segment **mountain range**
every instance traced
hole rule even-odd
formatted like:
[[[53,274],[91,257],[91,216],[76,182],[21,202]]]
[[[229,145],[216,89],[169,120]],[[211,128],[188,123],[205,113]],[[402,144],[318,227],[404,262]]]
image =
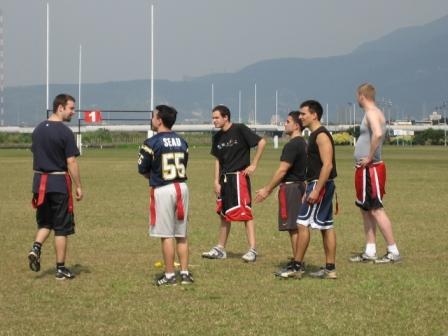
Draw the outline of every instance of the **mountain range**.
[[[448,15],[428,24],[399,29],[377,40],[363,44],[347,55],[311,59],[297,58],[274,59],[257,62],[234,73],[220,73],[177,81],[155,80],[155,104],[169,103],[178,109],[180,122],[209,123],[212,103],[212,84],[214,89],[214,103],[229,105],[233,120],[238,120],[239,106],[239,92],[241,92],[241,118],[243,122],[253,121],[255,112],[254,88],[257,84],[257,121],[263,123],[270,122],[276,110],[275,92],[278,92],[278,115],[282,121],[290,110],[297,109],[301,101],[308,99],[318,99],[328,109],[330,122],[344,123],[349,121],[355,98],[355,91],[358,85],[365,82],[372,82],[377,88],[377,100],[391,119],[423,119],[443,105],[448,105]],[[149,110],[149,80],[82,84],[82,109],[121,110]],[[8,87],[4,90],[5,125],[34,125],[45,117],[45,85]],[[77,96],[78,84],[51,84],[50,97],[63,91]],[[109,112],[109,118],[148,118],[146,113],[118,114]],[[357,123],[362,115],[357,112]]]

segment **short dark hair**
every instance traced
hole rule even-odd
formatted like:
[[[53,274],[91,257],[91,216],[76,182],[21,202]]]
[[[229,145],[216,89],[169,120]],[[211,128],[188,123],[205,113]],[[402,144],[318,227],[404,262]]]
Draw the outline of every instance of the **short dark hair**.
[[[59,94],[54,98],[53,105],[53,113],[56,113],[59,106],[60,105],[61,105],[65,108],[66,104],[67,106],[68,101],[71,101],[76,102],[75,98],[68,94]]]
[[[299,119],[300,111],[292,111],[290,112],[289,112],[288,116],[292,116],[291,117],[295,123],[299,125],[301,132],[303,129],[303,124],[300,118]]]
[[[219,111],[222,118],[227,116],[229,122],[231,119],[231,113],[228,107],[224,105],[218,105],[213,108],[212,112]]]
[[[170,106],[164,105],[159,105],[154,109],[158,111],[157,115],[162,121],[163,125],[169,129],[171,129],[174,124],[176,120],[177,114],[177,110],[174,108]]]
[[[304,101],[300,106],[300,108],[307,107],[312,112],[316,113],[318,117],[319,122],[320,121],[323,114],[323,110],[322,106],[318,101],[314,100],[306,100],[308,101]]]

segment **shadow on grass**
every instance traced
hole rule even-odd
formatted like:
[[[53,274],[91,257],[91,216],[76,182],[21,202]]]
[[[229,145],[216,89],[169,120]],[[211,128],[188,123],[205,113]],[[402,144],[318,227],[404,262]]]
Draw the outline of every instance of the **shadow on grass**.
[[[84,266],[80,264],[76,264],[72,266],[71,265],[70,270],[76,275],[74,276],[79,276],[83,273],[84,273],[88,274],[92,272],[88,266]],[[36,276],[37,279],[40,279],[50,275],[53,276],[55,275],[56,268],[50,268],[44,271],[43,271]]]
[[[229,252],[227,252],[227,253],[227,258],[236,259],[236,258],[240,258],[245,254],[240,252],[239,253]]]

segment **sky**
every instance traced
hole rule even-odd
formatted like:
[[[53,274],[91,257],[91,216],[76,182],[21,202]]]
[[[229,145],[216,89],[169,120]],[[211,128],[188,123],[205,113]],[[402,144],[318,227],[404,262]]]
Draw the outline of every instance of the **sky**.
[[[46,83],[46,3],[50,8],[50,83],[78,83],[79,49],[82,44],[82,83],[90,83],[142,79],[150,79],[150,6],[154,3],[154,73],[156,79],[180,80],[215,73],[235,72],[249,65],[262,60],[293,57],[307,58],[324,57],[347,54],[363,43],[377,39],[400,28],[426,24],[448,14],[448,0],[316,0],[312,1],[290,0],[269,1],[265,0],[78,0],[0,0],[0,9],[3,15],[4,83],[6,87],[42,84]]]

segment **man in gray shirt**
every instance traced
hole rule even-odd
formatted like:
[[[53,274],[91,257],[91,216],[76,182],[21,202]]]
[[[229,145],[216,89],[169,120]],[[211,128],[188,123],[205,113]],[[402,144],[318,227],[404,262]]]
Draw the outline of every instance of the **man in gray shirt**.
[[[382,145],[385,137],[386,125],[385,118],[383,112],[376,106],[375,99],[375,89],[373,85],[367,83],[359,86],[357,92],[357,99],[360,107],[364,110],[365,114],[360,127],[360,136],[356,144],[354,156],[356,163],[355,182],[356,196],[356,200],[355,204],[360,208],[363,219],[366,242],[366,247],[364,252],[351,257],[349,261],[356,262],[363,262],[386,263],[397,262],[401,260],[399,252],[394,239],[391,223],[383,207],[383,197],[385,193],[386,172],[386,168],[381,158]],[[378,224],[381,232],[387,243],[387,253],[379,259],[376,254],[376,228]]]

